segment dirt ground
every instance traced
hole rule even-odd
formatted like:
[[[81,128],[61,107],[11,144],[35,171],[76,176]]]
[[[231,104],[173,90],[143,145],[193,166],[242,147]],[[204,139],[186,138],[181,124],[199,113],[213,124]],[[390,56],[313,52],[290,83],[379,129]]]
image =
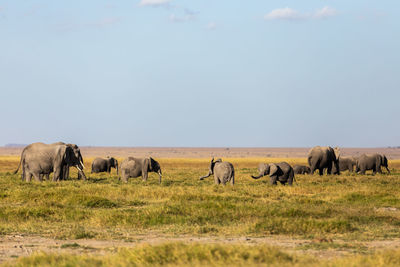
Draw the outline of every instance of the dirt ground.
[[[107,156],[122,157],[134,156],[138,157],[151,156],[157,158],[198,158],[221,157],[235,158],[258,157],[289,158],[306,158],[310,148],[225,148],[192,148],[188,147],[184,148],[164,147],[94,147],[80,146],[83,157],[103,157]],[[364,153],[383,153],[390,159],[400,159],[400,148],[395,147],[385,148],[341,148],[341,154],[344,156],[358,156]],[[0,156],[4,155],[5,156],[20,156],[23,147],[0,147]]]
[[[134,236],[129,241],[115,240],[96,240],[90,239],[68,240],[60,240],[37,236],[22,235],[17,234],[13,235],[0,236],[0,263],[22,256],[28,256],[35,252],[58,253],[82,254],[95,255],[102,255],[115,252],[120,248],[130,248],[142,244],[146,244],[155,245],[167,242],[200,243],[216,243],[245,244],[249,245],[264,244],[270,246],[274,246],[289,252],[311,255],[321,258],[329,259],[354,254],[361,247],[370,252],[380,250],[400,248],[400,239],[364,242],[353,241],[349,242],[338,240],[314,239],[315,240],[295,239],[288,237],[264,237],[260,238],[246,237],[235,237],[231,238],[217,237],[195,237],[187,236],[173,237],[152,235]],[[329,243],[338,245],[340,248],[332,249],[314,249],[312,244]]]

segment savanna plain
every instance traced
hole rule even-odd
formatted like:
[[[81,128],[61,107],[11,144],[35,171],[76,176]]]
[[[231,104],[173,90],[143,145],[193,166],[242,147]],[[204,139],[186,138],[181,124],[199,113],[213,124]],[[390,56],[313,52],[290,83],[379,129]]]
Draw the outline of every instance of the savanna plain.
[[[228,264],[232,266],[400,266],[400,160],[392,159],[389,163],[392,174],[362,175],[345,172],[340,175],[296,175],[296,181],[293,186],[271,186],[267,177],[255,180],[249,176],[257,173],[257,163],[286,161],[291,165],[306,164],[306,156],[281,158],[240,157],[222,158],[234,164],[236,174],[235,185],[218,186],[213,184],[213,176],[201,182],[199,177],[208,173],[209,158],[157,158],[163,171],[163,181],[159,185],[157,174],[150,173],[147,183],[140,178],[131,178],[127,184],[120,182],[114,168],[111,173],[90,174],[90,165],[94,157],[83,154],[85,161],[87,181],[76,180],[77,172],[71,168],[71,180],[59,182],[48,181],[27,183],[21,181],[20,174],[12,174],[19,162],[19,155],[0,156],[0,262],[6,266],[152,266],[164,265],[171,266],[220,266]]]

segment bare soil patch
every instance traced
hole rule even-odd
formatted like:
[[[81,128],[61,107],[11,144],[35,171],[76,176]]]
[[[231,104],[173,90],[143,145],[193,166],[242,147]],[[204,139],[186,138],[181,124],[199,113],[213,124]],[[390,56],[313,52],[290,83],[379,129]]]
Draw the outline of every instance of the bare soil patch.
[[[363,242],[353,241],[349,242],[341,240],[313,239],[314,240],[298,239],[284,236],[264,237],[211,237],[189,236],[180,236],[176,237],[153,235],[140,235],[134,236],[128,240],[107,240],[79,239],[61,240],[38,236],[22,235],[14,234],[16,235],[5,235],[0,238],[0,263],[24,256],[28,256],[35,252],[58,253],[101,255],[115,252],[122,248],[131,248],[141,244],[156,245],[169,242],[198,243],[219,244],[232,244],[263,245],[277,247],[288,252],[311,255],[319,258],[330,259],[354,254],[358,252],[353,248],[358,247],[364,248],[364,252],[371,253],[378,250],[395,249],[400,248],[400,239]],[[321,243],[327,243],[336,244],[337,248],[327,248],[323,249],[315,248]]]

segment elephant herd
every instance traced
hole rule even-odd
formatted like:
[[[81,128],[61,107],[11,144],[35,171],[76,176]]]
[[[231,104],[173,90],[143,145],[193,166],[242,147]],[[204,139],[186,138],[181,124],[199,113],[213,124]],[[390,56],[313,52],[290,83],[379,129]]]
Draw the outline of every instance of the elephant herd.
[[[354,171],[363,174],[368,170],[372,170],[374,174],[382,172],[381,168],[385,167],[389,174],[388,161],[385,155],[377,154],[368,155],[364,154],[357,158],[351,157],[341,157],[340,152],[338,148],[325,147],[316,146],[310,150],[307,158],[309,166],[297,165],[293,167],[286,162],[274,163],[260,163],[258,167],[259,175],[250,177],[257,179],[267,175],[270,177],[270,184],[275,185],[279,182],[284,185],[292,185],[295,180],[295,174],[313,174],[317,169],[322,176],[326,169],[326,174],[340,174],[341,171]],[[68,179],[70,166],[78,169],[78,179],[87,180],[83,170],[84,168],[83,159],[79,147],[74,144],[68,144],[61,142],[50,144],[34,143],[27,146],[23,149],[18,167],[14,174],[21,168],[23,181],[31,181],[33,176],[37,181],[41,181],[45,178],[49,179],[50,173],[54,173],[53,177],[53,181],[58,181]],[[91,166],[91,173],[107,172],[110,173],[111,168],[115,168],[122,181],[127,182],[128,178],[141,177],[147,182],[148,172],[154,172],[158,174],[159,178],[159,183],[161,183],[162,175],[160,164],[152,158],[139,158],[129,157],[123,161],[119,167],[117,159],[111,157],[94,159]],[[215,184],[224,184],[229,183],[233,185],[235,181],[235,173],[233,165],[220,159],[214,160],[214,157],[210,162],[208,174],[199,178],[201,181],[213,174]]]

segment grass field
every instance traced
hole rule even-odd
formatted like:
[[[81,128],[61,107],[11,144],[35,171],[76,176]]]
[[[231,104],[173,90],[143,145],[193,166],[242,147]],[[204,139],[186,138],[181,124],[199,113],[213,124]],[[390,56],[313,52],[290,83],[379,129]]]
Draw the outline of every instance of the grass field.
[[[51,240],[62,240],[56,249],[45,248],[39,253],[32,249],[33,256],[11,260],[19,254],[1,258],[7,264],[28,265],[108,265],[114,262],[123,266],[135,263],[139,265],[202,265],[206,264],[215,265],[233,264],[241,265],[309,265],[343,266],[354,265],[387,266],[400,264],[400,221],[400,173],[394,169],[400,169],[400,160],[390,161],[389,166],[393,171],[391,175],[360,175],[344,173],[339,176],[298,175],[294,186],[270,186],[267,178],[252,180],[249,175],[255,174],[258,162],[279,162],[284,160],[292,164],[306,164],[306,158],[279,159],[255,158],[226,159],[234,164],[236,173],[236,186],[215,186],[212,177],[200,182],[198,177],[207,173],[209,159],[159,159],[163,172],[163,181],[160,185],[156,174],[151,174],[146,184],[140,178],[130,179],[128,184],[120,183],[114,169],[111,174],[90,174],[90,158],[85,159],[88,181],[71,180],[60,182],[21,182],[20,175],[11,174],[18,164],[19,157],[1,156],[0,161],[0,236],[5,240],[18,234],[27,237],[37,236]],[[119,246],[100,249],[90,247],[90,240],[118,241]],[[72,171],[71,177],[77,177],[76,172]],[[149,236],[153,237],[152,241],[146,241]]]

